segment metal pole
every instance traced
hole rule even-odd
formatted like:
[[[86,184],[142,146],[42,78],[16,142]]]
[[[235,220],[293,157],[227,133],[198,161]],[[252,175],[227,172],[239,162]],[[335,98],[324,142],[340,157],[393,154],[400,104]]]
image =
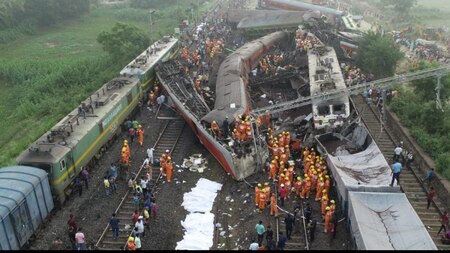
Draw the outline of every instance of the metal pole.
[[[149,33],[150,31],[149,38],[149,45],[152,45],[152,38],[151,40],[152,32],[152,11],[150,8],[149,12],[150,22],[150,29]]]

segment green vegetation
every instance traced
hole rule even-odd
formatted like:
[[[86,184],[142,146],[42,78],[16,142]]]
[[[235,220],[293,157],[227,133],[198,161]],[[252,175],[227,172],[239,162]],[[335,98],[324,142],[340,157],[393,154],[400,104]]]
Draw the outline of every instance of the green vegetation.
[[[40,28],[52,26],[61,21],[77,18],[90,11],[91,0],[79,0],[75,1],[71,0],[2,0],[0,3],[0,43],[5,43],[11,41],[20,37],[24,34],[31,34],[35,32],[36,28]]]
[[[176,9],[165,4],[165,9],[158,8],[152,19],[155,23],[152,28],[153,34],[149,34],[149,17],[148,10],[131,8],[127,6],[101,6],[91,9],[89,13],[82,15],[80,19],[63,20],[56,18],[54,24],[49,26],[38,26],[31,32],[27,34],[17,32],[21,38],[0,45],[0,87],[2,94],[0,105],[0,166],[15,164],[15,157],[77,106],[83,100],[107,81],[117,76],[120,70],[137,55],[128,55],[119,60],[115,60],[102,50],[102,45],[97,42],[98,35],[105,31],[110,31],[117,22],[122,22],[137,27],[153,40],[159,39],[163,35],[174,33],[173,29],[184,19],[188,19],[192,5],[197,3],[197,0],[178,0]],[[3,12],[2,4],[15,2],[16,0],[1,0],[0,5],[0,12]],[[212,2],[201,4],[201,10],[207,9]],[[10,29],[20,29],[22,23]],[[67,2],[57,0],[46,2]],[[160,0],[154,0],[153,2],[168,2]],[[29,0],[17,0],[21,3]],[[46,0],[39,0],[41,4]],[[0,29],[0,33],[7,31]],[[79,2],[66,0],[70,2]]]
[[[450,107],[446,101],[450,94],[450,76],[441,79],[441,96],[443,111],[436,108],[436,97],[435,92],[436,82],[435,78],[428,78],[411,82],[413,89],[405,89],[401,87],[397,87],[401,95],[392,99],[390,106],[395,113],[399,116],[403,125],[409,129],[412,135],[423,149],[433,158],[436,163],[437,171],[450,180],[450,142],[448,141],[450,138]],[[422,61],[419,65],[421,69],[430,67],[430,65]]]
[[[381,78],[390,76],[394,75],[396,66],[399,61],[404,55],[391,39],[387,38],[375,33],[370,31],[370,32],[364,35],[361,42],[359,44],[358,55],[357,53],[356,63],[360,68],[369,73],[373,73],[377,78]]]
[[[116,23],[111,32],[107,32],[105,31],[99,34],[97,38],[98,42],[103,45],[103,49],[109,53],[115,60],[126,59],[131,59],[142,52],[147,47],[149,43],[149,39],[147,35],[140,30],[135,26],[130,25],[122,23]]]

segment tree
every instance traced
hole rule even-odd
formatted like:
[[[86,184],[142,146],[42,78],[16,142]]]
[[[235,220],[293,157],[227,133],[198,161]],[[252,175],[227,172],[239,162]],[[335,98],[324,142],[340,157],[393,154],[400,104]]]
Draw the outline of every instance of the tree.
[[[369,72],[374,74],[376,78],[381,78],[390,76],[394,76],[396,66],[398,62],[404,55],[391,39],[384,37],[380,34],[370,31],[366,34],[365,34],[360,42],[356,59],[356,64],[361,67],[364,71]]]
[[[149,40],[148,36],[141,30],[135,26],[127,24],[121,23],[116,23],[110,32],[103,32],[98,35],[97,40],[102,45],[104,50],[108,52],[115,60],[119,60],[132,59],[138,55],[148,46]]]

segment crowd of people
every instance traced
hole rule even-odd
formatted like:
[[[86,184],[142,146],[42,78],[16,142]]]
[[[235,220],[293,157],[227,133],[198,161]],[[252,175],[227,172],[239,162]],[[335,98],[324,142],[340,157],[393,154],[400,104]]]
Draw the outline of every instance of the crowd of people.
[[[312,208],[308,201],[317,201],[320,206],[320,221],[324,221],[324,228],[323,232],[334,236],[336,221],[337,223],[336,206],[336,202],[329,196],[331,181],[325,160],[322,157],[313,147],[305,147],[301,149],[302,145],[301,141],[297,136],[292,139],[290,131],[283,131],[276,135],[271,128],[267,128],[267,144],[269,149],[270,157],[267,169],[267,181],[263,183],[258,183],[255,188],[254,203],[261,213],[265,213],[266,208],[271,216],[278,217],[280,210],[286,213],[284,221],[286,228],[286,240],[290,240],[293,226],[300,209],[299,205],[295,205],[293,213],[283,210],[287,200],[291,202],[294,200],[307,202],[304,212],[310,233],[310,240],[314,240],[314,235],[317,223],[317,219],[311,219],[312,213]],[[269,240],[264,243],[261,236],[265,233],[261,227],[263,224],[258,224],[256,228],[258,237],[258,241],[254,241],[249,249],[259,249],[263,248],[270,249],[276,248],[280,249],[284,248],[286,241],[283,241],[284,235],[279,237],[282,239],[275,244]]]

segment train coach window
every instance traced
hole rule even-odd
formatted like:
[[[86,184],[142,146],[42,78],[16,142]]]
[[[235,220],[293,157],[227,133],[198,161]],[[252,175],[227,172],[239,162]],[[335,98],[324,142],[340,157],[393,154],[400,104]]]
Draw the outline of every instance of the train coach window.
[[[61,160],[60,163],[60,170],[62,171],[66,169],[66,164],[65,160]]]
[[[339,105],[333,105],[333,114],[345,114],[345,105],[341,104]]]
[[[330,109],[328,105],[323,105],[325,106],[319,106],[318,109],[318,114],[321,115],[326,115],[330,114]]]

